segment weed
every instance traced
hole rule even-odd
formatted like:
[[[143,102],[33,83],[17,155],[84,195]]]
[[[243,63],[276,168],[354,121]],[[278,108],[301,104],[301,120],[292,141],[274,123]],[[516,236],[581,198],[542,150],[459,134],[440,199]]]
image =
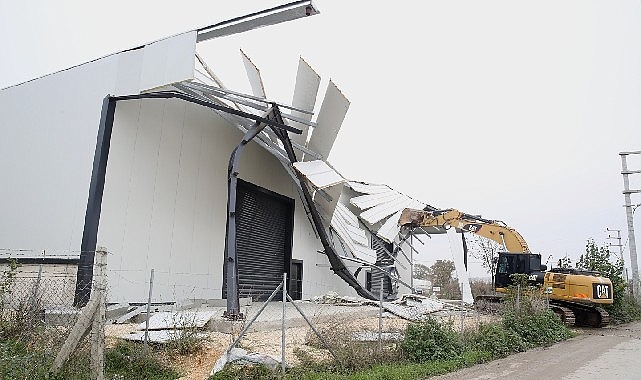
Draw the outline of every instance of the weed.
[[[105,351],[105,368],[106,372],[110,378],[131,379],[166,380],[176,379],[180,377],[179,373],[164,363],[155,355],[146,354],[137,343],[120,341],[112,348]]]

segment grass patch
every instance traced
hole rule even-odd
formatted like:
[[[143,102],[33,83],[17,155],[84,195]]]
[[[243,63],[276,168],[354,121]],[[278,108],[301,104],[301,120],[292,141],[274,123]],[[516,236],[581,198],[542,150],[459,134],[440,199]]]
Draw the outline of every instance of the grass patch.
[[[108,378],[121,379],[137,379],[160,380],[172,380],[180,377],[179,373],[161,360],[158,352],[150,350],[147,355],[138,343],[120,341],[112,348],[105,351],[105,373]]]

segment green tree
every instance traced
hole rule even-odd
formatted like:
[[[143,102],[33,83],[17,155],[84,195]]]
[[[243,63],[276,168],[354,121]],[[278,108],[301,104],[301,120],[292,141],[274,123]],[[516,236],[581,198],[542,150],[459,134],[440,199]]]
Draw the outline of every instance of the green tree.
[[[461,296],[459,284],[453,276],[453,272],[455,271],[455,266],[453,261],[449,260],[437,260],[433,265],[428,268],[427,275],[433,286],[439,286],[441,290],[438,296],[449,299],[459,299]]]
[[[425,280],[429,280],[429,272],[430,268],[423,264],[418,263],[414,264],[414,271],[413,275],[415,279]]]
[[[615,323],[622,323],[641,318],[641,310],[639,306],[632,298],[627,296],[626,292],[627,284],[623,276],[624,264],[623,259],[619,257],[613,261],[608,247],[604,246],[598,247],[593,239],[589,239],[586,244],[586,253],[582,254],[576,264],[576,267],[588,270],[599,272],[602,276],[610,279],[613,286],[613,304],[605,306]]]

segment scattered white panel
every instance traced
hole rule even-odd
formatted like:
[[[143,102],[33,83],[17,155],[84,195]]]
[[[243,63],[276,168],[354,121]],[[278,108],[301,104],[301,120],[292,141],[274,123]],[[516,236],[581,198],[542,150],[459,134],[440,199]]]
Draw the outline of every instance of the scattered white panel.
[[[463,303],[473,304],[473,297],[471,292],[469,276],[464,264],[464,253],[460,234],[456,233],[454,228],[451,228],[446,231],[449,239],[451,253],[452,253],[458,279],[461,285]]]
[[[361,193],[368,194],[383,193],[388,192],[392,189],[386,185],[382,185],[368,184],[360,182],[353,182],[351,181],[347,184],[354,190]]]
[[[218,314],[214,311],[179,311],[177,312],[162,312],[154,314],[149,320],[149,330],[173,329],[190,328],[203,328],[211,319]],[[144,330],[146,326],[145,321],[137,326],[137,330]]]
[[[314,108],[321,79],[319,75],[308,65],[301,56],[299,62],[292,103],[293,107],[311,112]],[[290,137],[292,141],[304,146],[306,146],[308,134],[308,125],[301,123],[293,122],[291,126],[303,130],[302,134],[298,135],[294,134]],[[291,115],[311,122],[312,115],[293,110]],[[297,152],[298,159],[302,156],[301,152]]]
[[[387,219],[384,224],[380,227],[375,234],[388,243],[392,243],[399,232],[400,228],[398,225],[398,221],[401,215],[402,210],[400,210],[392,216]]]
[[[243,61],[246,71],[252,90],[254,96],[262,98],[266,98],[265,88],[260,74],[260,70],[256,67],[249,57],[241,50],[240,50]]]
[[[401,196],[398,192],[390,190],[391,191],[372,194],[368,194],[356,197],[350,199],[350,203],[355,206],[362,210],[363,210],[383,204],[388,203],[393,201]]]
[[[148,331],[148,341],[154,343],[165,343],[183,338],[184,337],[184,333],[178,330],[158,330],[156,331]],[[133,341],[137,341],[144,342],[145,332],[133,332],[128,334],[121,336],[122,339]],[[206,338],[208,334],[202,333],[198,333],[194,334],[190,333],[190,336],[193,336],[197,338]]]
[[[193,58],[195,54],[196,36],[196,31],[191,31],[151,43],[144,47],[140,84],[140,92],[147,91],[165,85],[194,79],[195,63]]]
[[[332,81],[330,81],[322,104],[317,119],[317,126],[313,131],[309,140],[308,147],[319,154],[324,158],[327,159],[337,136],[350,104],[349,100],[345,97]]]
[[[300,162],[293,163],[294,168],[309,180],[316,188],[321,189],[327,187],[336,185],[345,182],[344,178],[323,161],[319,160],[314,161]]]

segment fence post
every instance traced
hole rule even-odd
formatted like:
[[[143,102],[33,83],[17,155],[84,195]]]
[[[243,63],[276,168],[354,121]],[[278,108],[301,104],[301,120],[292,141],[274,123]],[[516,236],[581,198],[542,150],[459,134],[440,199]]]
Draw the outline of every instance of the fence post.
[[[149,324],[151,304],[153,285],[154,273],[154,269],[152,268],[151,270],[149,284],[149,290],[147,307],[146,314],[145,332],[144,337],[144,352],[146,356],[148,349],[148,336]]]
[[[286,362],[285,355],[286,339],[285,335],[286,327],[286,313],[287,291],[287,274],[286,271],[283,275],[282,298],[282,334],[281,357],[281,367],[283,375],[285,374],[285,370]]]
[[[383,302],[383,291],[384,281],[382,277],[381,277],[380,281],[379,302],[379,323],[378,340],[378,344],[379,354],[382,354],[382,324]]]
[[[92,378],[99,380],[104,380],[104,360],[105,338],[105,326],[106,320],[105,316],[106,302],[106,264],[107,253],[106,249],[102,247],[98,247],[96,254],[95,286],[95,290],[98,301],[96,312],[93,317],[91,333],[91,357],[90,362]]]

